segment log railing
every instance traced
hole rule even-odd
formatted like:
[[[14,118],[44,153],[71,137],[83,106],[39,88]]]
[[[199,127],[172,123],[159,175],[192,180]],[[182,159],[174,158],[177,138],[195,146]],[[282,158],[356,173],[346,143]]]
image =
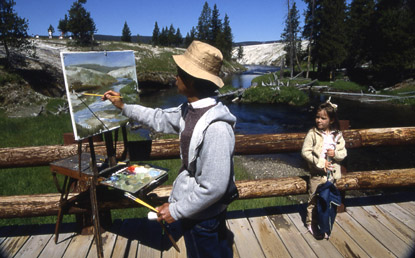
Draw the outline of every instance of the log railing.
[[[415,168],[408,169],[398,169],[383,171],[366,171],[349,173],[340,179],[337,184],[339,190],[377,189],[392,187],[415,187]],[[75,155],[77,151],[77,145],[62,146],[57,145],[53,146],[28,147],[20,148],[0,148],[0,168],[36,166],[47,165],[53,161]],[[287,134],[236,135],[236,155],[263,154],[300,151],[306,133],[291,133]],[[59,193],[47,194],[8,196],[0,196],[0,218],[26,217],[56,215],[59,207]],[[415,145],[415,127],[405,127],[403,128],[361,129],[343,131],[347,149],[369,146]],[[302,194],[308,193],[306,179],[299,177],[288,177],[262,180],[244,181],[238,181],[237,185],[240,195],[240,199],[244,199]],[[140,142],[143,160],[149,160],[175,158],[179,158],[179,145],[178,140],[159,140],[150,142]],[[171,186],[163,186],[157,188],[149,195],[155,202],[165,200],[170,194]],[[120,201],[115,202],[99,202],[100,209],[112,209],[133,207],[131,202],[127,200]],[[78,207],[72,207],[67,211],[72,214],[85,212],[85,209]],[[105,146],[101,144],[96,144],[95,152],[105,155]],[[121,156],[123,149],[123,144],[119,143],[117,147],[117,154]],[[84,144],[83,151],[88,152],[88,147]]]

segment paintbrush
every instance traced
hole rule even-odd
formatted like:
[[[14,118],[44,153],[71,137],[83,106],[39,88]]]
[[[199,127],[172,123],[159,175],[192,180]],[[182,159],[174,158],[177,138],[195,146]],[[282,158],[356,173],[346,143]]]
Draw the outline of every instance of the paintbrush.
[[[142,205],[158,213],[158,210],[153,207],[140,199],[127,192],[125,192],[124,195],[129,198]],[[173,246],[176,250],[176,251],[180,252],[180,250],[176,242],[167,229],[165,225],[161,222],[159,222],[159,223],[164,231],[167,235]]]
[[[105,95],[101,94],[87,93],[82,93],[83,95],[92,96],[102,97]],[[121,96],[113,96],[111,97],[116,97],[123,98]]]

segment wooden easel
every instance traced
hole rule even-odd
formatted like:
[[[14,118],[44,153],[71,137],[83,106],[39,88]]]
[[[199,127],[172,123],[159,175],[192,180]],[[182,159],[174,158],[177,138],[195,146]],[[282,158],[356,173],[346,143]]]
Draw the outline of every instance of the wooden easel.
[[[82,141],[78,141],[78,154],[63,160],[51,164],[51,168],[55,183],[61,195],[60,200],[60,205],[55,228],[55,243],[57,243],[59,234],[59,230],[62,220],[64,212],[66,211],[79,201],[88,199],[89,192],[90,211],[98,257],[103,257],[103,247],[101,235],[102,231],[101,227],[97,196],[97,189],[99,174],[117,167],[116,150],[116,146],[118,139],[118,129],[115,129],[115,139],[113,140],[112,131],[105,132],[104,136],[107,153],[107,163],[108,167],[99,172],[97,155],[95,153],[93,137],[89,137],[88,141],[90,153],[82,153]],[[129,160],[128,143],[127,137],[126,126],[121,126],[124,144],[124,151],[121,158],[127,164]],[[89,187],[72,198],[68,199],[68,196],[74,183],[86,183]],[[56,172],[65,176],[62,189],[60,186],[56,177]],[[89,165],[85,165],[89,162]]]

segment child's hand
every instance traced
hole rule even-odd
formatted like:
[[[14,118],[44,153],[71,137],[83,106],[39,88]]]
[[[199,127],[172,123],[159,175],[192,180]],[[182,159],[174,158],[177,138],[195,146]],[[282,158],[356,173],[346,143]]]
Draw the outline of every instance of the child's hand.
[[[332,164],[332,163],[327,160],[325,162],[325,170],[332,170],[334,168]]]
[[[326,157],[330,157],[333,158],[335,155],[335,151],[332,149],[328,149],[326,155],[328,156]]]

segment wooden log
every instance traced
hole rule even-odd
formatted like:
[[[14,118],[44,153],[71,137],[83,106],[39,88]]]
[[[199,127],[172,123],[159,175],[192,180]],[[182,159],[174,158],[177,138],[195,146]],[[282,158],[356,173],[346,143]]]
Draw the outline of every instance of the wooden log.
[[[39,166],[49,165],[51,162],[72,156],[77,154],[77,144],[64,146],[57,145],[49,146],[43,146],[16,148],[0,148],[0,168]],[[286,133],[283,134],[235,135],[236,140],[235,155],[268,154],[300,151],[306,134],[304,133]],[[415,127],[403,127],[401,128],[357,129],[343,131],[344,136],[347,148],[356,148],[364,146],[415,145]],[[129,146],[132,154],[132,160],[149,160],[179,158],[179,139],[166,139],[162,140],[131,142]],[[106,155],[105,143],[94,143],[96,153],[102,155]],[[124,146],[122,142],[118,142],[117,147],[117,157],[120,159],[124,150]],[[82,152],[89,152],[88,144],[82,145]]]
[[[415,168],[409,169],[400,169],[384,171],[353,172],[348,174],[338,181],[337,185],[340,190],[352,190],[379,189],[393,187],[411,187],[415,186]],[[0,196],[0,218],[32,217],[37,216],[48,216],[57,215],[58,210],[60,194],[56,193],[48,194],[26,195],[10,196]],[[307,194],[307,179],[299,177],[289,177],[287,178],[281,178],[260,180],[244,181],[238,181],[236,184],[240,195],[239,199],[246,199],[304,194]],[[137,204],[125,198],[114,201],[99,201],[99,209],[102,210],[128,208],[137,207]],[[166,201],[171,191],[171,186],[161,186],[152,191],[149,195],[152,204]],[[86,212],[86,208],[78,206],[69,208],[67,214],[77,214]],[[75,194],[71,194],[69,198],[75,196]]]

